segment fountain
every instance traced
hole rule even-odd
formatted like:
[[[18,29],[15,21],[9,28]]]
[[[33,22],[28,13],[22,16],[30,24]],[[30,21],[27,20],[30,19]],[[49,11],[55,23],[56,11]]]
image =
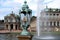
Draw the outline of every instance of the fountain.
[[[50,16],[47,16],[48,14],[45,14],[48,13],[48,7],[46,6],[46,9],[44,9],[44,5],[46,5],[44,4],[44,0],[40,0],[38,1],[38,6],[37,7],[38,10],[37,10],[37,14],[38,16],[37,16],[37,27],[36,27],[36,30],[37,30],[36,35],[32,38],[32,40],[57,40],[60,39],[59,37],[60,37],[60,34],[56,34],[57,31],[56,32],[54,27],[56,27],[54,26],[55,24],[53,23],[51,24],[51,22],[49,20],[51,20],[54,18],[53,16],[50,17]],[[50,10],[51,13],[51,10]],[[54,21],[55,19],[53,20]],[[52,25],[52,28],[51,25]],[[59,30],[58,33],[59,33]],[[48,3],[50,3],[48,2]],[[51,18],[52,17],[52,19]],[[46,3],[47,4],[47,3]],[[56,20],[57,21],[57,20]],[[57,26],[57,25],[56,26]],[[54,27],[53,26],[54,26]]]
[[[21,10],[19,12],[20,18],[20,22],[22,30],[22,32],[21,32],[19,37],[18,35],[18,39],[21,40],[31,40],[32,35],[31,34],[28,30],[28,29],[30,26],[30,21],[32,16],[31,13],[32,15],[32,10],[28,8],[30,7],[27,5],[27,1],[24,1],[24,5],[23,5]]]

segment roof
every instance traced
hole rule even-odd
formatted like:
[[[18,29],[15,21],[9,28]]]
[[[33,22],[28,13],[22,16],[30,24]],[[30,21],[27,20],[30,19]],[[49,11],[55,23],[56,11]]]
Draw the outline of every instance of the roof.
[[[56,8],[45,8],[44,11],[49,12],[60,13],[60,9]]]
[[[19,15],[15,14],[11,14],[13,13],[10,14],[6,16],[5,17],[5,18],[10,17],[20,18],[19,17]]]
[[[35,19],[36,20],[37,17],[33,16],[32,16],[31,21],[32,23]]]

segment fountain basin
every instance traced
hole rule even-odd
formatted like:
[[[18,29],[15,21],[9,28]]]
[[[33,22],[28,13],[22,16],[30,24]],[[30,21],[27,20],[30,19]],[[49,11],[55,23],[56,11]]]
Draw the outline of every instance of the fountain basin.
[[[60,40],[60,34],[43,34],[39,36],[36,36],[36,35],[31,39],[34,40]]]

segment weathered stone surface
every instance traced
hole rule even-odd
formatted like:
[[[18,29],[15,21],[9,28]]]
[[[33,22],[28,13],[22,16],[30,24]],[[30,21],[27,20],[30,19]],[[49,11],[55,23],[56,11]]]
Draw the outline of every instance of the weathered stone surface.
[[[17,36],[18,40],[32,40],[32,36],[27,36],[19,35],[21,36]]]

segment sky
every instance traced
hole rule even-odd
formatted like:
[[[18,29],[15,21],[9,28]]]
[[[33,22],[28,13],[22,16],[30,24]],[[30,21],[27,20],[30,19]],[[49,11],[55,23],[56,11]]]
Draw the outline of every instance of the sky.
[[[13,11],[14,13],[19,15],[19,11],[24,3],[25,0],[0,0],[0,20],[4,19],[4,16],[9,15]],[[60,5],[59,4],[60,4],[60,1],[59,0],[43,0],[41,2],[39,2],[39,4],[38,4],[38,0],[26,0],[29,7],[32,10],[32,14],[33,16],[37,16],[37,5],[40,5],[41,4],[41,2],[45,2],[43,4],[45,8],[47,4],[48,8],[60,8]],[[39,1],[40,1],[40,0]]]

